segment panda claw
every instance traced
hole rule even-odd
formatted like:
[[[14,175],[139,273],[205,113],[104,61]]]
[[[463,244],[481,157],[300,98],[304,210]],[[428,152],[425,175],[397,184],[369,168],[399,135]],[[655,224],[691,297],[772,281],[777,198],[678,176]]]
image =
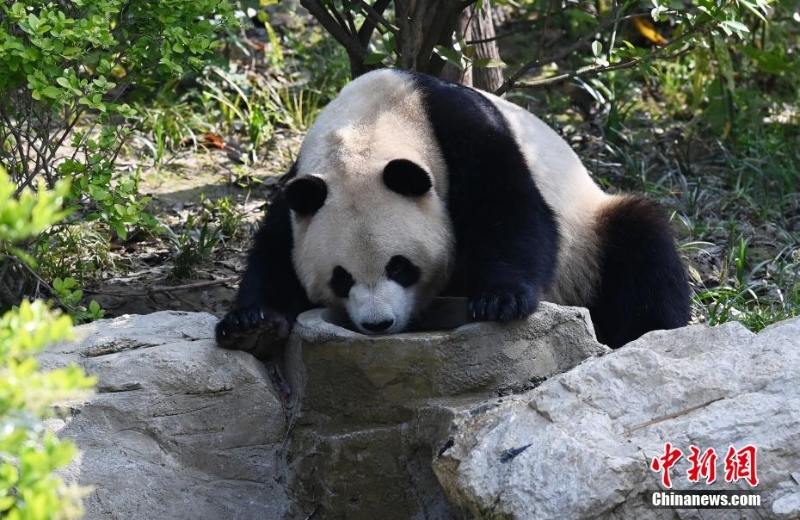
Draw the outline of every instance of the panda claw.
[[[272,357],[281,352],[292,326],[292,320],[284,314],[258,306],[251,306],[241,309],[230,310],[217,324],[215,330],[216,341],[219,347],[231,350],[240,350],[249,352],[261,359],[266,359]]]
[[[516,288],[512,290],[498,290],[481,293],[479,296],[471,298],[469,302],[469,311],[474,321],[483,321],[506,322],[524,318],[534,312],[538,306],[538,300],[533,291],[526,288]]]
[[[500,302],[501,296],[497,294],[492,295],[488,295],[486,302],[485,313],[486,317],[493,321],[500,321],[499,319],[501,306]]]

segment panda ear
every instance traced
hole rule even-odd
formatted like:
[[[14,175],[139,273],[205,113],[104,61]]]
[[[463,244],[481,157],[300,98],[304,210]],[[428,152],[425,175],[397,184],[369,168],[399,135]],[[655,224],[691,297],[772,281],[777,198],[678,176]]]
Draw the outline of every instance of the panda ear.
[[[284,194],[290,208],[300,215],[305,216],[310,216],[316,213],[323,205],[327,197],[328,192],[326,183],[320,177],[310,176],[302,176],[289,182],[284,189]]]
[[[403,196],[416,197],[422,196],[432,188],[432,181],[430,175],[420,166],[410,160],[402,159],[397,159],[389,162],[386,166],[383,173],[383,178],[384,182],[389,189]]]

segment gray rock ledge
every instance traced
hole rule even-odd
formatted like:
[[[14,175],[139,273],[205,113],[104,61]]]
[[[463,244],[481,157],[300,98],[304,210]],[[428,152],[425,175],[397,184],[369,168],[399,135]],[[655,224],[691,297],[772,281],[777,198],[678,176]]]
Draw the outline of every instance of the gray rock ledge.
[[[98,378],[98,393],[80,402],[68,403],[69,416],[49,423],[50,428],[75,439],[83,455],[63,472],[68,480],[95,488],[85,501],[88,519],[192,518],[201,520],[305,518],[449,519],[454,518],[800,518],[800,318],[776,324],[755,335],[736,324],[653,332],[613,353],[595,341],[587,310],[544,304],[529,320],[511,324],[465,324],[453,330],[384,336],[363,336],[340,327],[321,310],[301,315],[288,345],[285,373],[294,386],[293,404],[278,400],[264,366],[248,354],[218,349],[213,340],[214,317],[206,314],[168,312],[106,320],[77,328],[78,340],[57,345],[40,357],[45,369],[76,362]],[[644,506],[644,495],[659,486],[659,476],[648,469],[649,459],[660,454],[666,441],[687,452],[690,444],[719,453],[717,484],[688,483],[685,456],[672,471],[676,489],[732,489],[724,480],[721,460],[728,446],[755,445],[763,507],[756,510],[654,510]]]
[[[472,415],[468,414],[454,420],[453,444],[432,465],[450,501],[481,518],[555,519],[612,518],[800,518],[800,330],[800,317],[770,326],[756,335],[734,322],[714,328],[699,326],[651,333],[603,358],[592,359],[568,372],[552,378],[534,390]],[[756,445],[758,486],[754,490],[762,495],[761,509],[696,510],[650,509],[645,507],[646,491],[661,489],[659,475],[648,469],[650,459],[662,455],[667,441],[686,453],[671,471],[674,490],[752,489],[743,480],[733,485],[724,481],[724,457],[729,446]],[[689,448],[692,443],[702,450],[713,447],[717,454],[717,483],[689,483],[687,476]]]
[[[98,378],[98,392],[83,402],[68,403],[69,415],[65,420],[50,420],[49,428],[74,439],[82,453],[63,473],[67,480],[94,488],[84,501],[86,519],[150,520],[155,519],[270,519],[283,517],[291,504],[283,486],[277,482],[282,475],[277,447],[284,441],[285,416],[282,404],[274,397],[263,365],[248,354],[223,350],[214,345],[213,328],[218,319],[208,314],[169,311],[140,316],[127,316],[76,327],[77,341],[54,346],[39,358],[44,368],[56,368],[73,362]]]

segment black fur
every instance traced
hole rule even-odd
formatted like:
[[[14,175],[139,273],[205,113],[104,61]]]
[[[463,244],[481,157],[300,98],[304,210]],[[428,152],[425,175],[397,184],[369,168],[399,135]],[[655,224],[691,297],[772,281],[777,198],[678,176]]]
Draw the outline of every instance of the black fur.
[[[398,255],[392,257],[385,267],[386,277],[407,288],[410,287],[419,281],[421,277],[421,270],[414,263],[404,256]]]
[[[418,197],[423,195],[431,189],[432,183],[430,176],[423,168],[411,161],[404,159],[397,159],[389,162],[384,169],[383,175],[383,179],[386,186],[393,191],[401,195],[412,197]]]
[[[363,321],[360,325],[366,329],[376,333],[379,333],[386,330],[394,324],[394,320],[392,319],[376,322],[369,322]]]
[[[335,295],[341,298],[347,298],[351,289],[355,283],[355,281],[350,273],[340,266],[336,266],[333,271],[331,278],[329,281],[329,286]]]
[[[559,238],[554,215],[535,185],[516,140],[502,114],[490,101],[472,89],[442,81],[426,75],[409,73],[424,94],[425,107],[449,171],[448,208],[453,222],[456,245],[456,268],[447,294],[468,296],[470,316],[475,320],[507,321],[527,316],[537,308],[541,293],[548,288],[554,277]]]
[[[216,327],[215,334],[218,345],[224,348],[252,351],[257,348],[259,357],[268,357],[280,351],[298,314],[313,307],[297,277],[291,258],[293,246],[290,211],[283,190],[276,193],[265,219],[253,240],[253,247],[248,255],[247,268],[241,281],[234,308],[225,315]],[[294,165],[286,178],[292,178],[296,173]]]
[[[640,197],[623,200],[605,210],[597,224],[598,235],[602,244],[601,273],[601,285],[595,299],[589,307],[598,340],[613,348],[617,348],[652,330],[677,328],[686,325],[690,318],[690,295],[684,267],[676,251],[665,212],[656,202]]]
[[[326,200],[328,191],[326,183],[318,177],[310,176],[305,176],[291,181],[286,186],[284,193],[289,208],[290,208],[300,215],[306,216],[310,216],[317,212],[322,206]]]

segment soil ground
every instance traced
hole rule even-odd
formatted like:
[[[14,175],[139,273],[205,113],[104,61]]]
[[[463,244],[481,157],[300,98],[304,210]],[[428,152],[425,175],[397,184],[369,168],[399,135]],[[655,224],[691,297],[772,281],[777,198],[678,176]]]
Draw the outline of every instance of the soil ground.
[[[229,309],[235,297],[239,276],[244,271],[247,250],[254,232],[282,175],[286,172],[289,164],[284,158],[294,156],[299,148],[302,136],[285,132],[272,145],[272,154],[256,167],[243,166],[229,150],[201,148],[176,154],[158,166],[151,165],[134,147],[118,164],[119,168],[142,168],[141,194],[153,198],[148,208],[160,221],[179,230],[189,215],[199,213],[201,196],[213,202],[226,197],[233,202],[241,220],[240,231],[233,239],[222,242],[215,247],[210,260],[201,262],[190,276],[176,280],[171,275],[174,255],[168,244],[158,237],[149,237],[142,241],[126,244],[122,252],[129,267],[124,273],[93,282],[84,290],[88,297],[97,301],[106,312],[105,317],[114,317],[126,314],[145,314],[162,310],[180,310],[209,313],[220,316]]]

